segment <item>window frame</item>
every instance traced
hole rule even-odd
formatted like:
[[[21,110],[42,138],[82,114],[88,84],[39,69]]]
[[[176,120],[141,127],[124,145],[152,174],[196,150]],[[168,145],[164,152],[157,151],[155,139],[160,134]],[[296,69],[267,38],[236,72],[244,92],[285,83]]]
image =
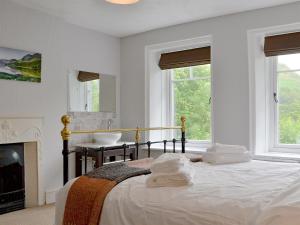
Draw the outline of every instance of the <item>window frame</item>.
[[[296,153],[300,154],[300,144],[285,144],[280,143],[279,117],[279,103],[276,103],[274,94],[275,92],[278,98],[278,72],[285,72],[300,71],[298,70],[290,70],[278,71],[278,56],[273,56],[275,57],[271,57],[268,59],[269,71],[270,82],[269,107],[269,135],[270,133],[269,140],[269,152],[275,152],[292,153]]]
[[[291,148],[288,145],[288,148],[274,148],[270,139],[270,135],[271,130],[269,126],[271,122],[270,119],[270,102],[271,97],[269,93],[273,93],[270,90],[270,68],[269,64],[271,60],[268,60],[271,58],[265,56],[263,49],[265,37],[273,35],[296,32],[300,30],[300,23],[291,23],[293,24],[288,24],[258,28],[247,30],[248,54],[248,67],[249,89],[249,150],[253,153],[254,158],[275,161],[294,160],[299,161],[300,153],[299,149]]]
[[[93,106],[92,102],[92,98],[90,99],[88,98],[92,95],[91,91],[92,81],[86,81],[88,82],[84,82],[84,108],[85,112],[99,112],[100,110],[100,104],[99,107],[99,111],[94,111],[92,110]],[[98,81],[99,97],[99,105],[100,103],[100,79],[96,80]]]
[[[160,126],[167,126],[167,118],[171,116],[166,113],[167,90],[166,87],[167,80],[166,71],[159,68],[158,63],[160,57],[162,53],[204,47],[211,46],[211,58],[214,58],[213,36],[210,34],[207,35],[195,37],[191,39],[184,39],[167,42],[151,44],[145,46],[145,55],[144,59],[145,65],[145,103],[144,108],[145,112],[144,117],[145,117],[144,124],[145,127]],[[147,132],[143,138],[143,140],[159,140],[169,138],[170,131],[166,131],[158,134],[155,132]],[[193,152],[200,152],[205,151],[206,146],[202,146],[197,144],[186,143],[186,152],[190,151]],[[212,100],[211,105],[212,111],[211,118],[212,128],[211,126],[212,134],[212,144],[215,140],[214,125],[214,101]],[[214,63],[212,59],[211,63],[212,89],[212,99],[216,98],[215,97],[214,90]],[[182,147],[175,145],[180,149]],[[153,107],[154,104],[157,107]],[[189,120],[188,116],[186,120]]]
[[[176,113],[175,109],[174,90],[174,83],[189,80],[187,81],[192,81],[208,79],[210,80],[211,91],[210,104],[210,112],[211,116],[210,125],[210,136],[211,136],[210,140],[192,140],[188,139],[187,141],[189,146],[199,146],[205,148],[209,147],[211,145],[213,136],[212,129],[213,124],[212,121],[212,94],[213,96],[212,89],[212,70],[210,76],[204,77],[196,78],[193,76],[192,67],[189,67],[189,78],[176,80],[173,79],[174,69],[170,69],[166,70],[165,71],[163,75],[167,77],[166,87],[167,93],[167,104],[166,111],[167,115],[172,115],[170,116],[166,116],[167,120],[167,126],[174,126],[175,124],[175,120],[174,120]],[[175,132],[177,132],[173,130],[170,135],[170,136],[175,137]]]

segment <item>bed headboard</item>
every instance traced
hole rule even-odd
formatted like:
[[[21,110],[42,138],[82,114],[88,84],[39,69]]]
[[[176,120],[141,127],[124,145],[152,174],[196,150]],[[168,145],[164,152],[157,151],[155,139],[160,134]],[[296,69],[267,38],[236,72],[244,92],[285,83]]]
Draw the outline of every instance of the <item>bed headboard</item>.
[[[153,142],[149,141],[145,142],[141,142],[141,132],[155,131],[162,130],[181,130],[181,140],[180,138],[181,146],[181,152],[185,154],[185,146],[186,140],[185,136],[186,132],[186,119],[183,115],[181,118],[181,126],[167,127],[163,127],[141,128],[137,127],[137,128],[119,129],[101,130],[70,130],[69,126],[71,122],[71,117],[67,115],[63,115],[61,119],[64,127],[61,132],[61,136],[63,141],[63,152],[62,150],[63,158],[63,180],[64,184],[68,182],[69,178],[69,157],[68,157],[71,153],[75,153],[75,151],[70,151],[69,146],[69,142],[72,135],[88,134],[101,133],[111,133],[118,132],[125,133],[135,132],[135,143],[130,145],[124,144],[120,146],[106,147],[102,147],[97,151],[106,151],[123,148],[124,152],[124,161],[126,156],[126,150],[131,147],[134,147],[136,150],[136,159],[138,159],[139,149],[142,146],[146,146],[148,150],[148,157],[150,157],[151,151],[151,145],[154,144],[163,143],[164,147],[164,154],[167,149],[167,143],[173,143],[173,151],[175,154],[176,148],[176,143],[180,141],[175,138],[168,140],[157,141]],[[83,153],[87,154],[86,151]]]

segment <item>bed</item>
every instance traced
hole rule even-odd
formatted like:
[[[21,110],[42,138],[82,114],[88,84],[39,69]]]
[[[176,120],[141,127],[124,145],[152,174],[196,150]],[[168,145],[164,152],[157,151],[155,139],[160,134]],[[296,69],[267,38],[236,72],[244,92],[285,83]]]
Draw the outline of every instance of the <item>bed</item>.
[[[104,201],[99,225],[197,225],[300,225],[300,163],[272,162],[252,160],[252,162],[222,165],[212,165],[201,162],[189,162],[189,167],[194,175],[193,184],[189,186],[172,188],[168,187],[154,188],[146,188],[145,181],[148,175],[143,175],[130,178],[118,184],[108,193]],[[65,185],[57,194],[55,225],[62,225],[66,201],[70,188],[78,178],[68,181]],[[182,140],[184,148],[184,123],[181,128],[183,132]],[[67,147],[66,143],[64,138],[64,147]],[[62,134],[68,133],[66,129]],[[185,154],[183,152],[173,154]],[[124,153],[127,147],[124,146]]]
[[[185,224],[210,225],[300,225],[300,165],[297,163],[288,163],[257,161],[252,162],[226,165],[213,166],[202,162],[196,163],[190,162],[190,166],[195,173],[193,181],[193,185],[185,187],[169,188],[147,188],[145,185],[146,176],[138,176],[124,181],[112,189],[105,200],[101,217],[100,225],[152,225],[156,224],[165,225],[181,225]],[[62,221],[65,203],[69,188],[76,179],[73,179],[66,184],[64,188],[60,190],[57,196],[56,209],[56,225],[61,225]]]

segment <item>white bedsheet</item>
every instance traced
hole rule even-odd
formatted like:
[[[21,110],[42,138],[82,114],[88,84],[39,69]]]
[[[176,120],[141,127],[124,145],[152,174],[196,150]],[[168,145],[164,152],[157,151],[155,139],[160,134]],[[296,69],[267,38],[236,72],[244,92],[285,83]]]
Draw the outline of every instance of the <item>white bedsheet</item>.
[[[253,162],[225,165],[211,165],[204,163],[190,163],[195,171],[193,181],[194,185],[183,187],[169,188],[147,188],[145,185],[146,176],[142,176],[131,178],[114,187],[107,197],[104,204],[100,225],[197,225],[300,225],[300,165],[295,163],[282,163],[274,162],[252,161]],[[70,185],[75,180],[73,180],[58,193],[56,212],[56,225],[61,225],[66,198]]]

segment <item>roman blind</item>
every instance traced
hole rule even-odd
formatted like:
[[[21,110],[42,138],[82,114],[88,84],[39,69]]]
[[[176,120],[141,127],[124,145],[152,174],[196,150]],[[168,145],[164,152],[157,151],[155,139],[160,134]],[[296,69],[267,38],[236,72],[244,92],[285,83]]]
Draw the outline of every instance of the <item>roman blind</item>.
[[[83,71],[79,71],[77,79],[81,82],[83,82],[95,80],[99,79],[99,74],[97,73]]]
[[[186,67],[200,65],[209,64],[211,60],[211,48],[209,47],[201,47],[203,48],[198,48],[180,51],[165,53],[161,54],[160,60],[159,62],[159,66],[162,70],[178,68],[182,67]]]
[[[265,41],[264,50],[265,54],[267,57],[271,56],[275,56],[289,54],[300,53],[300,32],[296,32],[294,33],[290,33],[278,35],[270,36],[265,37]]]

